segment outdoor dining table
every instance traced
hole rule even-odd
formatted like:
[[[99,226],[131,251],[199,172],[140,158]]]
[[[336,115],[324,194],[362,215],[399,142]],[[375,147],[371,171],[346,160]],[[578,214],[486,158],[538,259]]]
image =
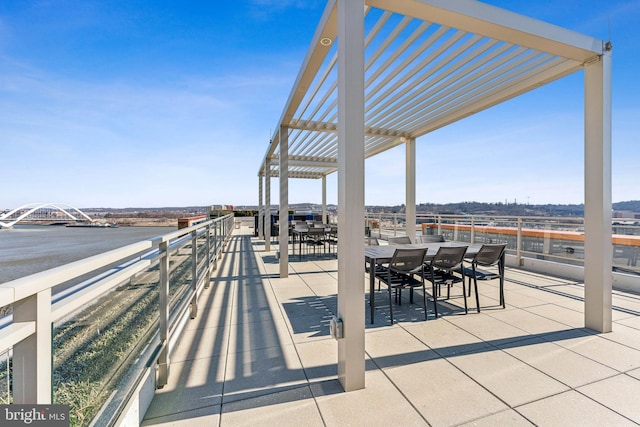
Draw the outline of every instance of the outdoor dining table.
[[[302,259],[302,244],[306,236],[310,234],[316,233],[323,234],[327,234],[331,231],[331,227],[324,225],[321,227],[311,227],[315,230],[310,233],[310,227],[300,227],[298,228],[294,227],[292,230],[292,247],[293,251],[292,255],[295,255],[296,240],[298,240],[299,252],[299,259]],[[323,230],[320,233],[319,230]]]
[[[471,245],[454,242],[434,242],[432,243],[425,243],[407,244],[391,245],[365,246],[365,262],[369,263],[369,287],[370,323],[374,324],[375,294],[375,269],[376,265],[390,262],[396,249],[400,248],[405,249],[427,248],[427,251],[425,260],[427,261],[433,258],[440,247],[450,247],[469,246],[465,254],[465,258],[472,258],[477,254],[480,249],[481,245]]]

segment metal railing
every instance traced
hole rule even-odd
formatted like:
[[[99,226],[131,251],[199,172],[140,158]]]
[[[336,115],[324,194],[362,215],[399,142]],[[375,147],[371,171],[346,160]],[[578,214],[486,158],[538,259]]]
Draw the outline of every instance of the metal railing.
[[[583,266],[584,256],[584,218],[568,217],[528,217],[477,215],[452,215],[416,214],[417,234],[442,234],[446,239],[475,244],[502,242],[507,243],[507,249],[509,253],[516,256],[519,264],[522,258],[527,257]],[[616,271],[640,274],[640,221],[633,219],[616,218],[612,222],[612,240],[614,252],[613,266]],[[404,214],[367,214],[366,220],[373,236],[384,238],[406,234],[406,220]]]
[[[155,383],[159,388],[166,383],[170,372],[169,355],[187,319],[197,316],[198,294],[209,284],[212,271],[233,230],[233,215],[229,215],[186,228],[9,282],[0,284],[0,307],[7,315],[0,319],[0,403],[27,404],[69,404],[71,425],[112,425],[119,417],[141,381],[142,373],[157,368]]]

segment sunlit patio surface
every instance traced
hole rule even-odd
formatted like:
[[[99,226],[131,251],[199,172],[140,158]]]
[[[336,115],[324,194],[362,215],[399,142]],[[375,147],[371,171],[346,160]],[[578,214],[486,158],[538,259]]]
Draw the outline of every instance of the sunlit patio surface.
[[[390,326],[388,298],[385,288],[377,294],[375,324],[369,324],[368,299],[362,304],[366,314],[366,389],[344,393],[337,379],[337,342],[329,334],[329,320],[337,311],[337,259],[319,254],[298,260],[297,255],[290,258],[290,277],[280,280],[275,252],[265,253],[264,243],[253,237],[253,230],[245,227],[235,231],[208,289],[201,295],[197,319],[190,320],[171,360],[169,383],[157,392],[142,425],[209,426],[348,426],[452,426],[456,425],[495,426],[640,425],[640,296],[613,291],[613,333],[596,334],[583,327],[583,287],[575,282],[507,268],[505,288],[507,309],[498,306],[498,281],[479,282],[482,313],[475,313],[475,299],[469,299],[469,314],[464,315],[461,287],[453,288],[451,300],[439,303],[439,319],[435,319],[430,305],[428,322],[424,320],[420,296],[411,305],[405,290],[403,304],[394,306],[395,325]],[[362,283],[368,294],[368,275]]]

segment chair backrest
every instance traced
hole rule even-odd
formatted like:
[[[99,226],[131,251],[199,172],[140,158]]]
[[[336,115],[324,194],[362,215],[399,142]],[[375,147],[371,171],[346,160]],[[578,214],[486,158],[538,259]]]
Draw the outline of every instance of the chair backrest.
[[[308,227],[307,234],[310,235],[317,236],[322,235],[325,233],[324,228],[314,227],[310,227],[309,229]]]
[[[430,264],[436,268],[447,270],[456,268],[463,262],[464,256],[468,247],[466,246],[441,246],[438,250]]]
[[[421,235],[421,242],[424,243],[444,242],[445,242],[444,236],[442,235]]]
[[[423,248],[411,249],[407,249],[398,248],[395,251],[389,266],[391,270],[408,273],[416,270],[422,267],[427,250]]]
[[[506,248],[506,244],[483,244],[478,252],[474,258],[473,262],[477,263],[479,265],[488,266],[493,265],[499,261],[503,254]]]
[[[372,246],[379,246],[379,242],[377,238],[375,237],[364,237],[365,245]]]
[[[409,236],[401,236],[397,237],[392,237],[388,238],[388,242],[390,245],[411,244],[411,240]]]
[[[308,229],[306,223],[299,223],[301,222],[294,224],[294,229],[297,231],[307,231]]]

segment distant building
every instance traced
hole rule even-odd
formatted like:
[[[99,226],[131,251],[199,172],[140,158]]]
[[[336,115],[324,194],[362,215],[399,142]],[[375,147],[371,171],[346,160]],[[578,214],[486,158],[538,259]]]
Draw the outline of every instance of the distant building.
[[[636,219],[640,218],[640,214],[635,213],[632,211],[628,211],[624,210],[626,211],[614,211],[612,215],[613,218],[632,218]]]

